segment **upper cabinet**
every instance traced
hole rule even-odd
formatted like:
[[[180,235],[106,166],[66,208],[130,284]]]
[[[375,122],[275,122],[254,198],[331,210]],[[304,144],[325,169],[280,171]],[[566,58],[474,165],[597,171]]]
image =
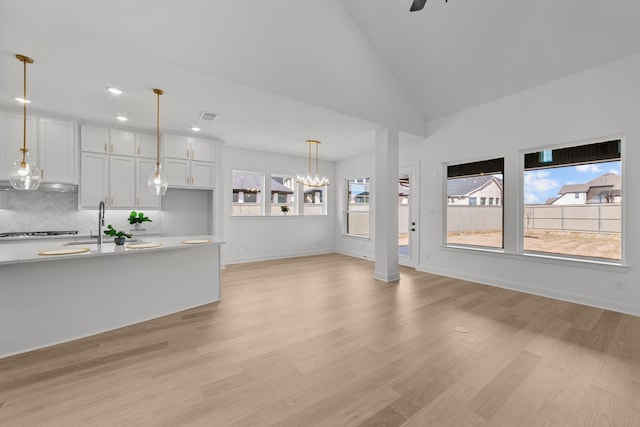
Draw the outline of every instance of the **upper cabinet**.
[[[138,157],[145,158],[149,158],[156,159],[157,140],[155,136],[143,134],[135,134],[136,156]]]
[[[77,123],[70,121],[33,116],[27,116],[26,140],[29,153],[41,172],[42,182],[70,183],[78,184],[77,173],[78,148],[76,131]],[[11,164],[21,155],[21,149],[23,145],[23,115],[19,113],[5,112],[0,112],[0,180],[7,180]]]
[[[111,130],[97,127],[83,126],[81,130],[81,150],[86,152],[107,153],[117,155],[134,156],[135,150],[135,138],[133,133],[119,130]]]
[[[214,145],[211,141],[200,139],[173,135],[165,134],[163,137],[163,156],[169,158],[191,160],[210,162],[214,162]]]
[[[41,171],[41,176],[44,182],[53,182],[77,184],[77,152],[76,123],[62,120],[43,118],[39,118],[38,123],[38,165]]]
[[[0,180],[8,180],[10,168],[14,161],[16,161],[21,154],[20,150],[23,145],[23,118],[22,114],[16,113],[0,112]],[[37,136],[36,127],[36,119],[27,117],[27,144],[29,152],[33,160],[37,161],[37,147],[36,140]]]
[[[109,153],[109,129],[84,126],[81,127],[81,139],[80,144],[82,152],[83,151],[101,153]]]
[[[210,189],[214,188],[214,144],[210,141],[194,138],[165,134],[163,137],[164,170],[168,180],[170,188],[187,188]]]

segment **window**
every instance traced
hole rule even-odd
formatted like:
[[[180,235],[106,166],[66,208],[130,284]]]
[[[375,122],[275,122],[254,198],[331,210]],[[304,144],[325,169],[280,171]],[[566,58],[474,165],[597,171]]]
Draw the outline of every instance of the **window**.
[[[264,174],[258,172],[232,171],[232,177],[233,185],[232,216],[254,216],[263,215],[263,203],[262,196],[264,192]]]
[[[369,178],[348,180],[346,183],[347,187],[346,192],[347,196],[346,205],[346,234],[356,236],[369,237],[370,233],[370,208],[369,203],[370,191]]]
[[[523,246],[526,251],[611,260],[621,260],[621,219],[622,213],[621,140],[610,141],[550,150],[546,150],[525,154],[524,187],[524,236]]]
[[[270,214],[273,216],[278,215],[293,215],[297,214],[296,210],[295,195],[296,186],[295,177],[283,175],[271,175],[271,210]]]
[[[328,187],[313,187],[303,186],[304,196],[304,215],[322,215],[326,214],[326,207],[325,192]]]
[[[447,204],[446,244],[464,245],[493,248],[503,248],[503,210],[499,200],[503,197],[503,182],[504,158],[447,166],[447,197],[458,199],[457,204]],[[487,198],[495,200],[496,204],[486,203]]]

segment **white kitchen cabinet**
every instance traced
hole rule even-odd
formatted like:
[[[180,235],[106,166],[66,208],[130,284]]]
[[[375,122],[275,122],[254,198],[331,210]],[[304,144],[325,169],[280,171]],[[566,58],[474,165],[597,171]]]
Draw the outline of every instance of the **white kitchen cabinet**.
[[[97,209],[100,202],[102,201],[108,204],[109,186],[109,156],[105,153],[82,152],[81,155],[81,170],[79,198],[81,208]]]
[[[109,138],[109,130],[104,128],[81,126],[81,138],[80,145],[82,151],[87,151],[99,153],[107,153],[110,151],[109,146],[110,143]]]
[[[191,160],[197,161],[212,162],[214,161],[214,144],[209,141],[192,138],[191,141]]]
[[[7,180],[12,163],[23,153],[19,150],[23,147],[23,115],[19,113],[0,112],[0,180]],[[36,120],[27,116],[27,147],[32,159],[37,162],[37,145]]]
[[[170,188],[189,188],[191,180],[190,169],[190,162],[187,160],[165,158],[163,164],[163,170],[167,178],[168,182]]]
[[[214,181],[214,167],[213,163],[192,161],[191,164],[191,181],[190,183],[192,188],[197,188],[210,189],[214,187],[213,183]]]
[[[213,183],[214,179],[214,164],[206,162],[199,162],[175,159],[165,159],[163,169],[168,181],[170,188],[187,188],[210,189],[214,187]]]
[[[164,171],[167,177],[169,183],[169,187],[178,188],[189,188],[212,189],[214,185],[214,166],[213,162],[214,158],[214,144],[210,141],[194,138],[172,135],[163,135],[163,159]]]
[[[136,156],[139,157],[156,159],[156,155],[157,141],[156,136],[149,135],[143,134],[135,134],[136,143]]]
[[[165,134],[162,137],[163,153],[163,157],[167,158],[182,159],[190,159],[191,155],[191,138],[180,136]]]
[[[163,157],[170,158],[192,160],[210,162],[214,162],[214,145],[211,141],[200,139],[173,135],[165,134],[163,137]]]
[[[41,171],[41,176],[44,182],[53,182],[77,184],[77,152],[76,123],[62,120],[43,118],[38,119],[38,166]]]
[[[135,141],[134,134],[130,132],[126,132],[118,130],[110,130],[110,153],[112,154],[119,155],[134,156],[135,152]]]
[[[111,155],[109,162],[110,184],[109,207],[114,208],[129,208],[135,205],[135,159],[132,157],[115,155]]]
[[[136,159],[135,175],[136,173],[136,201],[135,208],[147,208],[160,209],[160,196],[153,195],[149,190],[147,184],[148,179],[155,170],[155,159],[139,158]]]
[[[134,156],[135,152],[135,139],[133,133],[119,130],[112,130],[104,128],[86,126],[82,126],[81,131],[81,150],[102,153],[108,153],[118,155]]]

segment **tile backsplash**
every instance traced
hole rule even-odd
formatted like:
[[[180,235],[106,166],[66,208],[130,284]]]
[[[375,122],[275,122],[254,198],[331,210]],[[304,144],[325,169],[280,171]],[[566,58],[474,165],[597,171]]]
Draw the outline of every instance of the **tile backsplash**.
[[[47,231],[78,230],[79,234],[90,234],[90,230],[97,230],[98,213],[97,209],[87,210],[78,210],[78,193],[73,193],[30,191],[2,191],[0,197],[0,232],[31,231]],[[128,223],[129,210],[112,210],[107,208],[105,215],[105,224],[112,224],[114,228],[127,231],[134,227]],[[161,214],[156,210],[142,210],[154,221],[143,225],[148,233],[162,233]]]

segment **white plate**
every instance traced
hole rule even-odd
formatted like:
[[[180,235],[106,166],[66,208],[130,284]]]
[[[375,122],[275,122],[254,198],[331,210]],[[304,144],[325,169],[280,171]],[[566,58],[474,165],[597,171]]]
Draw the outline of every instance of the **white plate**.
[[[127,248],[132,249],[141,249],[154,248],[162,246],[162,244],[160,243],[142,243],[138,244],[133,244],[127,245]]]
[[[47,250],[39,252],[38,255],[46,256],[47,255],[59,255],[76,254],[90,252],[90,248],[65,248],[63,249],[59,249]]]

